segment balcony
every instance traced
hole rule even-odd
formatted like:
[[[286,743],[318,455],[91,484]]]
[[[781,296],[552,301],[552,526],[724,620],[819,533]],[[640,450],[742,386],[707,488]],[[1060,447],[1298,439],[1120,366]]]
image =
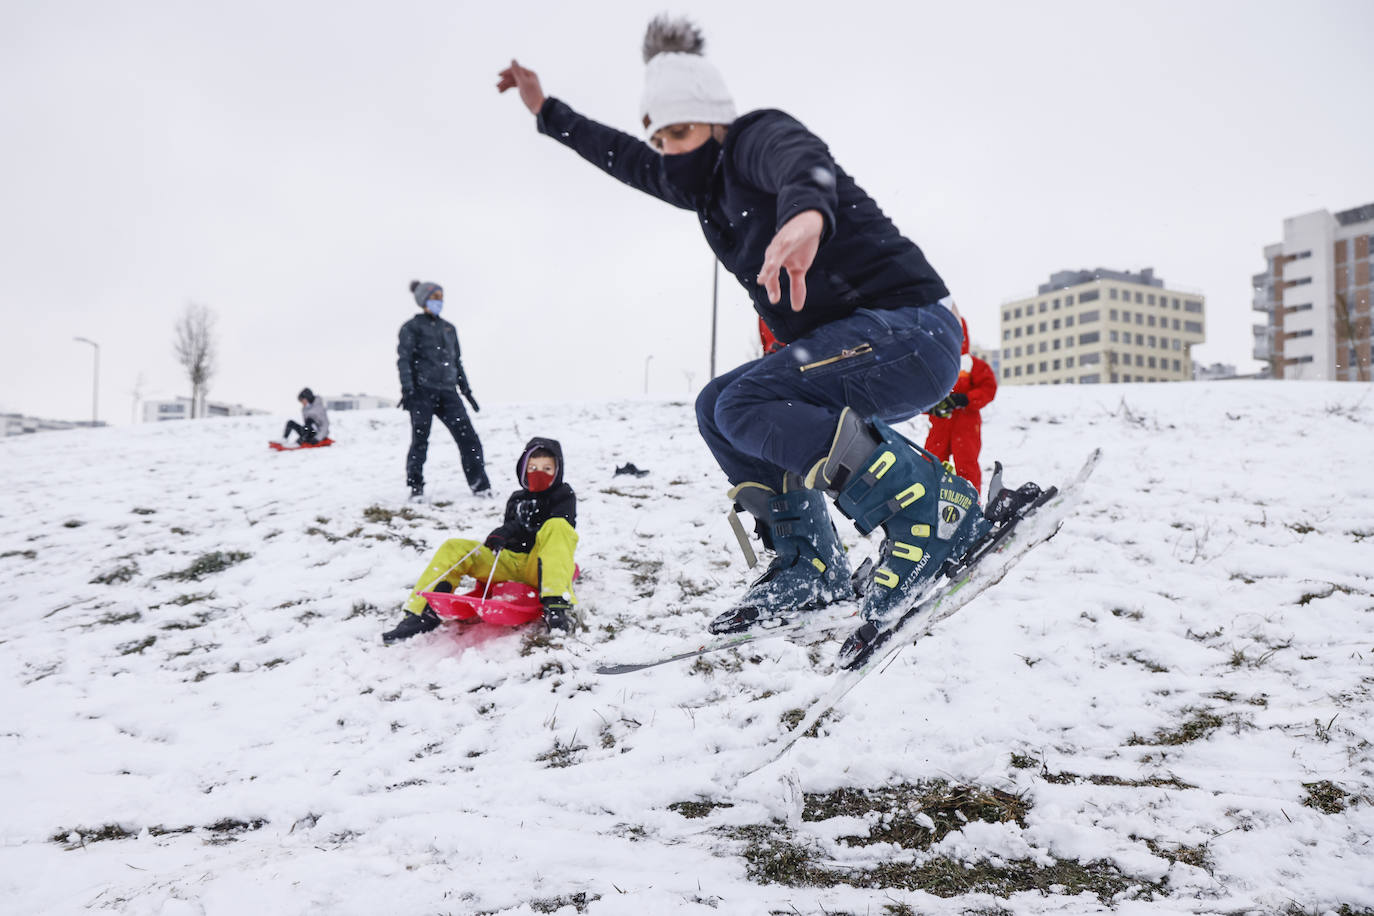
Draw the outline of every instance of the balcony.
[[[1267,325],[1252,325],[1254,339],[1252,357],[1257,360],[1266,361],[1270,360],[1273,354],[1273,334],[1271,328]]]

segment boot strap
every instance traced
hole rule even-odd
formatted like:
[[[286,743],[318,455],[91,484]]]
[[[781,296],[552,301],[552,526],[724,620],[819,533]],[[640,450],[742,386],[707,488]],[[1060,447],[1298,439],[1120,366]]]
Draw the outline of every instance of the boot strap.
[[[728,521],[740,547],[748,568],[752,569],[757,565],[758,561],[747,533],[739,518],[737,510],[732,508],[727,517]]]

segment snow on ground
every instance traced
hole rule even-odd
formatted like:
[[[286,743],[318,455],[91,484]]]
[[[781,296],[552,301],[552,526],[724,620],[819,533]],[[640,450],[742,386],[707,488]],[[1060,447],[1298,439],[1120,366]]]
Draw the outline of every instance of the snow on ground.
[[[0,895],[5,913],[709,913],[1367,912],[1374,908],[1374,580],[1374,399],[1367,384],[1232,383],[1005,389],[985,417],[985,464],[1001,457],[1011,480],[1065,481],[1094,445],[1106,452],[1075,517],[993,589],[868,679],[784,758],[745,778],[805,706],[828,687],[836,638],[761,642],[745,650],[619,677],[594,674],[598,662],[644,659],[694,645],[747,579],[724,522],[724,484],[695,433],[690,404],[643,401],[491,406],[476,418],[498,492],[511,489],[517,449],[534,433],[561,438],[579,505],[582,629],[565,641],[526,630],[455,624],[389,650],[379,643],[430,551],[447,536],[490,531],[505,502],[469,496],[451,442],[437,429],[430,449],[430,504],[404,503],[405,416],[396,411],[336,415],[335,448],[277,455],[264,448],[281,421],[250,418],[52,433],[0,441],[0,782]],[[839,519],[856,559],[876,549]],[[642,479],[612,474],[628,460],[653,472]]]

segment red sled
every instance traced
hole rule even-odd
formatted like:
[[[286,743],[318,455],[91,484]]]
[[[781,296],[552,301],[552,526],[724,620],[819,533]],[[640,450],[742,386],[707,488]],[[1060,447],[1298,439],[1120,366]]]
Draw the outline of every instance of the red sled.
[[[484,622],[508,626],[518,626],[542,618],[543,609],[536,588],[517,581],[494,582],[484,599],[484,585],[480,583],[468,593],[425,592],[421,593],[434,611],[442,618],[455,619],[470,619],[476,617]]]
[[[290,451],[304,449],[310,449],[329,446],[333,444],[333,440],[329,437],[314,443],[302,443],[295,446],[285,445],[275,441],[269,441],[269,447],[274,450],[281,451]]]

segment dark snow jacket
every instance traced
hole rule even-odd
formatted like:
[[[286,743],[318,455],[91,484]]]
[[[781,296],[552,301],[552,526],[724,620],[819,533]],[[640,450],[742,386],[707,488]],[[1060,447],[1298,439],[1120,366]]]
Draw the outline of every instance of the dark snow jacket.
[[[516,471],[521,487],[508,498],[503,524],[492,531],[485,543],[489,548],[528,552],[533,548],[538,531],[550,519],[563,518],[576,528],[576,499],[574,491],[563,479],[564,464],[561,446],[557,440],[535,437],[526,444],[518,461]],[[547,449],[554,454],[557,467],[553,483],[548,489],[537,493],[527,489],[525,472],[531,452],[539,448]]]
[[[948,295],[948,289],[917,246],[903,236],[872,199],[832,160],[827,145],[792,117],[777,110],[760,110],[741,116],[732,123],[705,193],[689,196],[666,179],[661,156],[640,139],[586,118],[558,99],[548,97],[537,118],[538,129],[579,153],[582,157],[619,180],[678,207],[696,211],[709,246],[750,295],[756,310],[779,340],[788,343],[823,324],[848,316],[858,308],[882,309],[935,303]],[[802,312],[792,312],[786,275],[780,277],[782,296],[778,305],[769,304],[765,288],[756,282],[766,248],[779,228],[794,216],[810,208],[822,213],[825,223],[821,245],[806,278],[807,296]]]
[[[414,316],[403,325],[399,333],[397,365],[402,393],[407,393],[418,389],[453,390],[455,386],[466,396],[472,396],[461,362],[458,339],[455,327],[447,321],[427,311]]]

